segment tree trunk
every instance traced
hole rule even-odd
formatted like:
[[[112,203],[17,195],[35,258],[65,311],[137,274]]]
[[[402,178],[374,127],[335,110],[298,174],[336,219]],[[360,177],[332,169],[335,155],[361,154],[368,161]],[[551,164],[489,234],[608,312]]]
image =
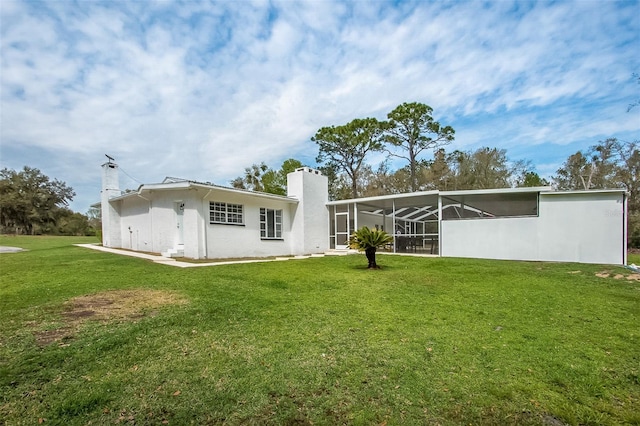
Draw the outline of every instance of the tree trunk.
[[[413,147],[414,146],[410,145],[409,153],[410,155],[410,180],[411,180],[410,184],[411,192],[416,192],[418,187],[417,183],[416,170],[416,156],[413,151]]]
[[[365,250],[365,254],[367,258],[368,262],[368,269],[377,269],[379,268],[376,263],[376,247],[370,247]]]
[[[352,189],[352,198],[356,199],[357,197],[358,199],[358,187],[356,174],[354,174],[352,180],[351,191]]]

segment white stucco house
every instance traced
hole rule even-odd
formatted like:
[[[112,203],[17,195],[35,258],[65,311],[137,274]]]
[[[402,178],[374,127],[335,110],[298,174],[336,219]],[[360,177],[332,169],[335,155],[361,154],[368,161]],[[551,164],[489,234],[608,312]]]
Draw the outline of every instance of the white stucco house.
[[[161,183],[141,185],[137,190],[124,193],[120,190],[117,164],[109,162],[102,165],[102,202],[103,246],[199,259],[238,258],[301,255],[345,249],[350,233],[363,226],[378,227],[394,235],[394,244],[387,249],[396,253],[414,253],[453,257],[546,261],[559,261],[625,265],[626,261],[626,231],[627,195],[623,189],[558,192],[547,187],[461,191],[430,191],[346,200],[328,201],[328,179],[318,171],[307,167],[300,168],[287,176],[287,197],[243,190],[181,179],[167,178]]]

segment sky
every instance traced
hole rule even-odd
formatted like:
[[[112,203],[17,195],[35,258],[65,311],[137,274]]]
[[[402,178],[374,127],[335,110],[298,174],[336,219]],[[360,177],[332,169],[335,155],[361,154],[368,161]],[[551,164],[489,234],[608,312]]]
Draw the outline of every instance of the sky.
[[[624,141],[640,140],[640,105],[627,112],[629,105],[640,100],[640,1],[332,1],[324,0],[306,1],[25,1],[1,0],[0,5],[0,168],[19,170],[28,165],[74,188],[76,195],[69,208],[84,214],[100,197],[101,167],[109,154],[119,164],[121,189],[135,189],[142,183],[159,183],[168,175],[227,186],[251,164],[263,162],[276,170],[287,158],[295,158],[314,168],[318,147],[310,138],[322,127],[345,124],[356,118],[374,117],[382,121],[393,108],[407,101],[431,105],[434,119],[455,129],[455,141],[445,150],[475,150],[482,147],[505,149],[510,160],[530,160],[542,177],[551,177],[569,156],[612,136]],[[384,159],[379,155],[368,159],[375,166]]]

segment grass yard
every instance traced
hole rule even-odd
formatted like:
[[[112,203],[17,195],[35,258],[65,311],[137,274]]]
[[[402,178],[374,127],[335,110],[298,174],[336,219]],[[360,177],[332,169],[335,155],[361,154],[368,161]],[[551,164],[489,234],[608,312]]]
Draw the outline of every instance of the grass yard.
[[[71,246],[77,242],[93,242],[86,238],[1,236],[0,245],[25,247],[28,251],[0,256],[0,424],[151,424],[395,425],[399,424],[592,425],[640,424],[640,281],[627,279],[630,272],[622,268],[593,265],[409,257],[379,254],[380,271],[367,270],[364,255],[182,269],[142,260]],[[640,264],[640,256],[628,260]]]

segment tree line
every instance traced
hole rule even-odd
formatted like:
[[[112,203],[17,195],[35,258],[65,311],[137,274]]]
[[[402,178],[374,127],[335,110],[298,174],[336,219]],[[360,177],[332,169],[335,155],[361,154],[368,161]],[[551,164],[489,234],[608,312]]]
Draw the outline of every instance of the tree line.
[[[447,152],[444,147],[454,141],[455,131],[451,126],[441,124],[432,117],[433,109],[427,105],[415,102],[401,104],[387,115],[388,121],[380,121],[374,118],[355,119],[344,125],[330,126],[319,129],[311,139],[318,147],[317,163],[319,168],[329,179],[329,198],[334,200],[429,190],[454,190],[549,185],[548,181],[538,175],[530,161],[512,161],[507,157],[506,150],[486,147],[471,151],[459,151]],[[289,158],[279,170],[270,169],[264,162],[247,167],[244,175],[232,180],[232,187],[264,191],[284,195],[286,191],[286,174],[303,164],[299,161]],[[366,161],[375,153],[383,153],[387,158],[375,167]],[[404,159],[408,164],[396,170],[391,170],[389,165],[392,158]],[[422,158],[428,153],[433,154],[431,159]]]
[[[52,180],[38,169],[26,166],[20,171],[5,168],[0,171],[0,227],[3,233],[22,234],[95,235],[99,225],[99,218],[75,212],[68,208],[68,203],[74,199],[75,191],[65,183],[56,179]]]
[[[329,181],[329,198],[335,200],[431,190],[464,190],[523,187],[552,186],[558,190],[583,190],[623,188],[629,193],[628,206],[629,245],[640,248],[640,189],[638,181],[640,170],[639,141],[623,141],[613,138],[600,141],[586,150],[577,152],[569,157],[549,180],[538,175],[530,160],[510,160],[505,149],[484,147],[471,151],[456,150],[449,152],[444,148],[454,140],[455,132],[451,126],[443,126],[432,117],[433,109],[426,104],[414,103],[402,103],[387,115],[388,121],[380,121],[374,118],[355,119],[346,124],[323,127],[310,139],[319,146],[316,162]],[[286,194],[286,174],[303,164],[299,161],[289,158],[278,171],[271,169],[264,163],[246,168],[245,175],[232,180],[233,187]],[[374,153],[386,153],[386,159],[374,167],[366,161]],[[392,157],[407,160],[407,165],[392,171],[389,165]],[[272,182],[278,182],[277,191],[269,191]],[[287,168],[284,164],[296,164],[294,168]],[[431,158],[424,158],[426,153],[431,153]]]

